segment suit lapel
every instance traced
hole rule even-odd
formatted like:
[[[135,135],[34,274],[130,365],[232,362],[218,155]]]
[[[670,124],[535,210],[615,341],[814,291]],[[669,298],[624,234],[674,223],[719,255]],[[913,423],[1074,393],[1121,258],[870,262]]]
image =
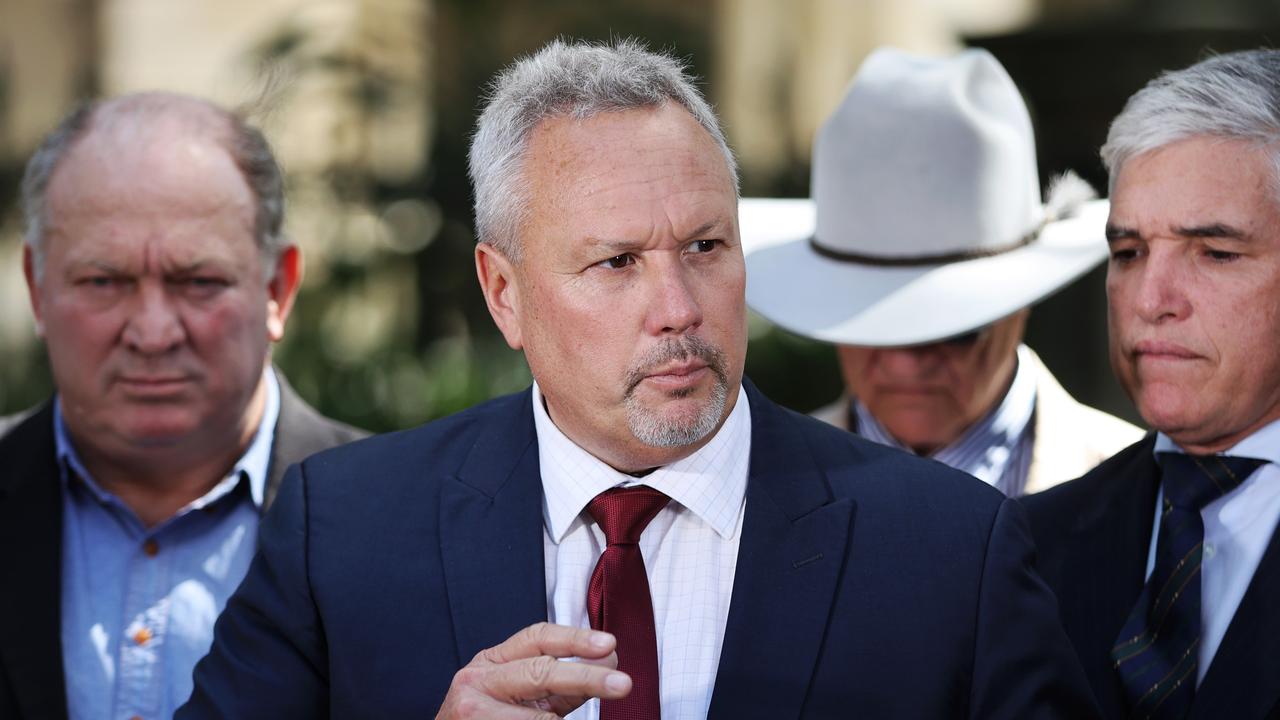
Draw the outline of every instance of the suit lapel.
[[[1150,435],[1120,472],[1108,478],[1100,494],[1094,497],[1076,526],[1072,543],[1078,550],[1072,554],[1076,566],[1067,570],[1078,591],[1063,598],[1062,614],[1081,657],[1086,659],[1086,670],[1104,708],[1127,708],[1118,677],[1111,666],[1109,654],[1143,586],[1154,517],[1159,475],[1151,450],[1155,435]],[[1066,607],[1068,597],[1075,607]]]
[[[851,532],[855,504],[849,500],[835,500],[794,420],[746,383],[752,416],[751,462],[747,488],[745,519],[724,642],[708,718],[724,719],[746,717],[792,717],[799,716],[822,643]]]
[[[20,717],[65,718],[67,713],[60,637],[62,517],[61,495],[53,435],[52,402],[12,430],[0,443],[0,549],[0,617],[0,674],[5,676],[21,711]]]
[[[1273,531],[1272,537],[1255,573],[1200,686],[1197,690],[1191,713],[1192,718],[1246,717],[1273,717],[1280,714],[1280,533]]]
[[[475,433],[481,439],[474,445],[457,476],[444,483],[440,505],[441,550],[459,660],[467,663],[478,651],[500,643],[522,627],[547,619],[543,541],[542,490],[530,392],[512,398],[504,410],[496,408],[495,417],[484,422],[489,426]]]

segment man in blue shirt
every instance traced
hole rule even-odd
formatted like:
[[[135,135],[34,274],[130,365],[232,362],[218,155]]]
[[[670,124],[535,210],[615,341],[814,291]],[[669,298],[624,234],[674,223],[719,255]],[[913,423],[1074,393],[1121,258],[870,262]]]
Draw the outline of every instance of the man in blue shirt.
[[[23,205],[27,222],[23,262],[38,333],[45,339],[57,396],[0,437],[0,681],[0,716],[7,718],[167,718],[190,693],[192,666],[210,645],[213,621],[243,576],[253,553],[259,514],[271,500],[286,466],[314,452],[356,438],[358,431],[323,418],[299,399],[269,364],[269,346],[280,339],[301,279],[301,252],[283,236],[282,175],[263,136],[241,119],[199,99],[151,92],[88,105],[67,117],[32,157],[23,179]]]

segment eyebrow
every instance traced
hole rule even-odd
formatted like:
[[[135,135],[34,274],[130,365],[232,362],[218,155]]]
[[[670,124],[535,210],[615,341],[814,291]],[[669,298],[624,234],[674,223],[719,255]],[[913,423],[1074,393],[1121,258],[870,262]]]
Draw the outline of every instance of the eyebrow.
[[[1182,237],[1199,238],[1220,238],[1247,241],[1252,239],[1248,232],[1223,223],[1213,223],[1205,225],[1175,228],[1175,233]]]
[[[614,240],[597,237],[587,237],[588,243],[592,246],[617,255],[634,252],[642,248],[645,243],[628,240]],[[697,239],[717,229],[729,226],[728,218],[719,218],[704,223],[691,232],[684,236],[684,240],[692,240]]]
[[[66,274],[70,275],[75,272],[87,268],[114,275],[125,274],[126,271],[121,267],[108,262],[96,259],[81,259],[71,258],[65,265]]]
[[[1252,239],[1249,233],[1224,223],[1210,223],[1205,225],[1185,226],[1176,227],[1173,231],[1175,235],[1185,238],[1214,238],[1227,239],[1246,242]],[[1120,240],[1140,238],[1140,233],[1134,228],[1107,223],[1105,230],[1105,235],[1108,242],[1114,242]]]
[[[72,259],[66,266],[68,275],[82,268],[90,268],[113,275],[128,275],[133,271],[100,259],[84,259],[80,260]],[[216,267],[219,263],[209,258],[203,258],[181,265],[166,269],[163,274],[180,276],[197,273],[211,266]]]
[[[1124,239],[1133,239],[1138,237],[1137,231],[1131,228],[1115,225],[1108,223],[1105,227],[1105,237],[1108,242],[1112,242]]]
[[[700,226],[687,236],[687,239],[695,239],[707,234],[711,231],[725,226],[729,224],[726,218],[718,218],[707,222]]]

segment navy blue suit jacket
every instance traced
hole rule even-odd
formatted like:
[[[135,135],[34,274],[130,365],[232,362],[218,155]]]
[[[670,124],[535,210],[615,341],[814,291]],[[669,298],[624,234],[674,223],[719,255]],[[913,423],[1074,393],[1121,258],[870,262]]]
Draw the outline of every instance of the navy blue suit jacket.
[[[1082,673],[1058,621],[1055,600],[1033,569],[1033,548],[1020,506],[965,474],[869,442],[774,405],[749,385],[752,441],[744,527],[722,654],[709,715],[713,718],[973,717],[977,718],[1092,717],[1095,713]],[[547,617],[543,554],[542,491],[530,393],[524,391],[407,432],[381,436],[313,457],[292,469],[262,527],[258,554],[247,577],[218,621],[212,651],[196,668],[194,697],[176,718],[431,717],[439,708],[455,672],[478,652]]]
[[[1023,499],[1041,555],[1039,567],[1060,600],[1063,622],[1106,718],[1127,718],[1129,708],[1109,654],[1144,585],[1161,471],[1153,455],[1155,434],[1150,435],[1114,456],[1083,477]],[[1280,533],[1274,533],[1200,686],[1187,718],[1194,720],[1280,718]]]

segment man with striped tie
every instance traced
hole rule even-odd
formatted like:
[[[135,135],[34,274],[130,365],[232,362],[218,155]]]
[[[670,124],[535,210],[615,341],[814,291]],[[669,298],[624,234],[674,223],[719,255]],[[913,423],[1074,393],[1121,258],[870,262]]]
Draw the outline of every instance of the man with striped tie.
[[[1174,718],[1263,718],[1280,714],[1280,541],[1274,533],[1280,513],[1280,197],[1276,194],[1280,138],[1280,51],[1260,50],[1222,55],[1159,77],[1133,96],[1113,123],[1101,154],[1110,172],[1112,201],[1107,230],[1111,251],[1107,282],[1112,366],[1146,421],[1157,431],[1080,479],[1027,499],[1044,574],[1059,596],[1063,619],[1104,712],[1111,717]]]

